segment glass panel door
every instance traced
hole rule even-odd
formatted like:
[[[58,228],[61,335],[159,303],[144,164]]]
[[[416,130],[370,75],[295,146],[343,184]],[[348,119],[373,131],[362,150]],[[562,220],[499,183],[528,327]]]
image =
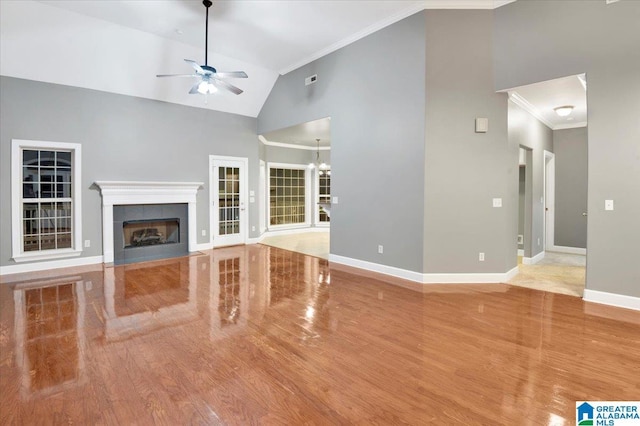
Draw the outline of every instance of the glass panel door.
[[[246,159],[233,159],[212,156],[212,186],[214,190],[212,194],[212,223],[213,243],[215,247],[227,245],[244,244],[246,240],[247,216],[245,199],[246,185]]]

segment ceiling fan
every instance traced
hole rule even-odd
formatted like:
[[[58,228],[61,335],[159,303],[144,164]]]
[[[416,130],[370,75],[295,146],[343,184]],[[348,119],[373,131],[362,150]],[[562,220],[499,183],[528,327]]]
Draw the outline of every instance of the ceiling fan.
[[[208,65],[208,16],[209,8],[213,3],[209,0],[203,0],[203,4],[206,8],[205,39],[205,65],[200,65],[195,61],[188,59],[183,59],[194,68],[195,73],[191,74],[165,74],[157,75],[157,77],[196,77],[200,79],[190,90],[188,94],[213,94],[219,89],[225,89],[237,95],[243,93],[243,90],[222,80],[228,78],[248,78],[247,74],[243,71],[221,72]]]

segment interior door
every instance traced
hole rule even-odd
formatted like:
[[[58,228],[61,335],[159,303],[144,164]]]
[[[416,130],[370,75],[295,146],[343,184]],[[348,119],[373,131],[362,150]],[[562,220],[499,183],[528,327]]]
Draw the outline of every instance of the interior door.
[[[246,205],[247,179],[247,158],[210,156],[211,170],[211,198],[212,202],[211,211],[211,227],[214,247],[242,244],[246,243],[248,220]]]

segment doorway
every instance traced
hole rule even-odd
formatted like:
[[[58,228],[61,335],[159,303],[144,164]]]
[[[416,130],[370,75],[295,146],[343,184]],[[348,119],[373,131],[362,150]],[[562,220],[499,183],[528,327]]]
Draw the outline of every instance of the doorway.
[[[582,296],[585,283],[586,257],[587,131],[587,117],[586,78],[585,74],[565,77],[515,88],[509,90],[509,142],[520,146],[520,192],[525,189],[525,202],[519,202],[519,216],[524,216],[524,231],[519,222],[518,233],[518,254],[523,256],[519,266],[519,274],[508,282],[512,284],[560,293]]]
[[[211,238],[213,247],[217,247],[242,244],[246,244],[248,221],[248,217],[246,207],[248,159],[241,157],[226,157],[210,155],[210,199],[212,204],[210,209],[211,215],[210,220]]]
[[[324,117],[319,119],[264,133],[258,137],[263,145],[260,161],[261,166],[260,185],[265,197],[261,199],[261,221],[263,217],[266,231],[261,233],[261,243],[268,245],[327,259],[330,251],[331,193],[332,169],[331,164],[331,117]]]

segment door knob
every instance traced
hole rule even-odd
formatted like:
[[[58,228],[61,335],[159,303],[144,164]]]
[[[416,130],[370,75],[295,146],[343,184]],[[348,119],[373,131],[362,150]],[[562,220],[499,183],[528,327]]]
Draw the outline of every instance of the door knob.
[[[586,216],[585,217],[588,215],[586,214],[588,213],[584,212],[583,211],[582,216]]]

